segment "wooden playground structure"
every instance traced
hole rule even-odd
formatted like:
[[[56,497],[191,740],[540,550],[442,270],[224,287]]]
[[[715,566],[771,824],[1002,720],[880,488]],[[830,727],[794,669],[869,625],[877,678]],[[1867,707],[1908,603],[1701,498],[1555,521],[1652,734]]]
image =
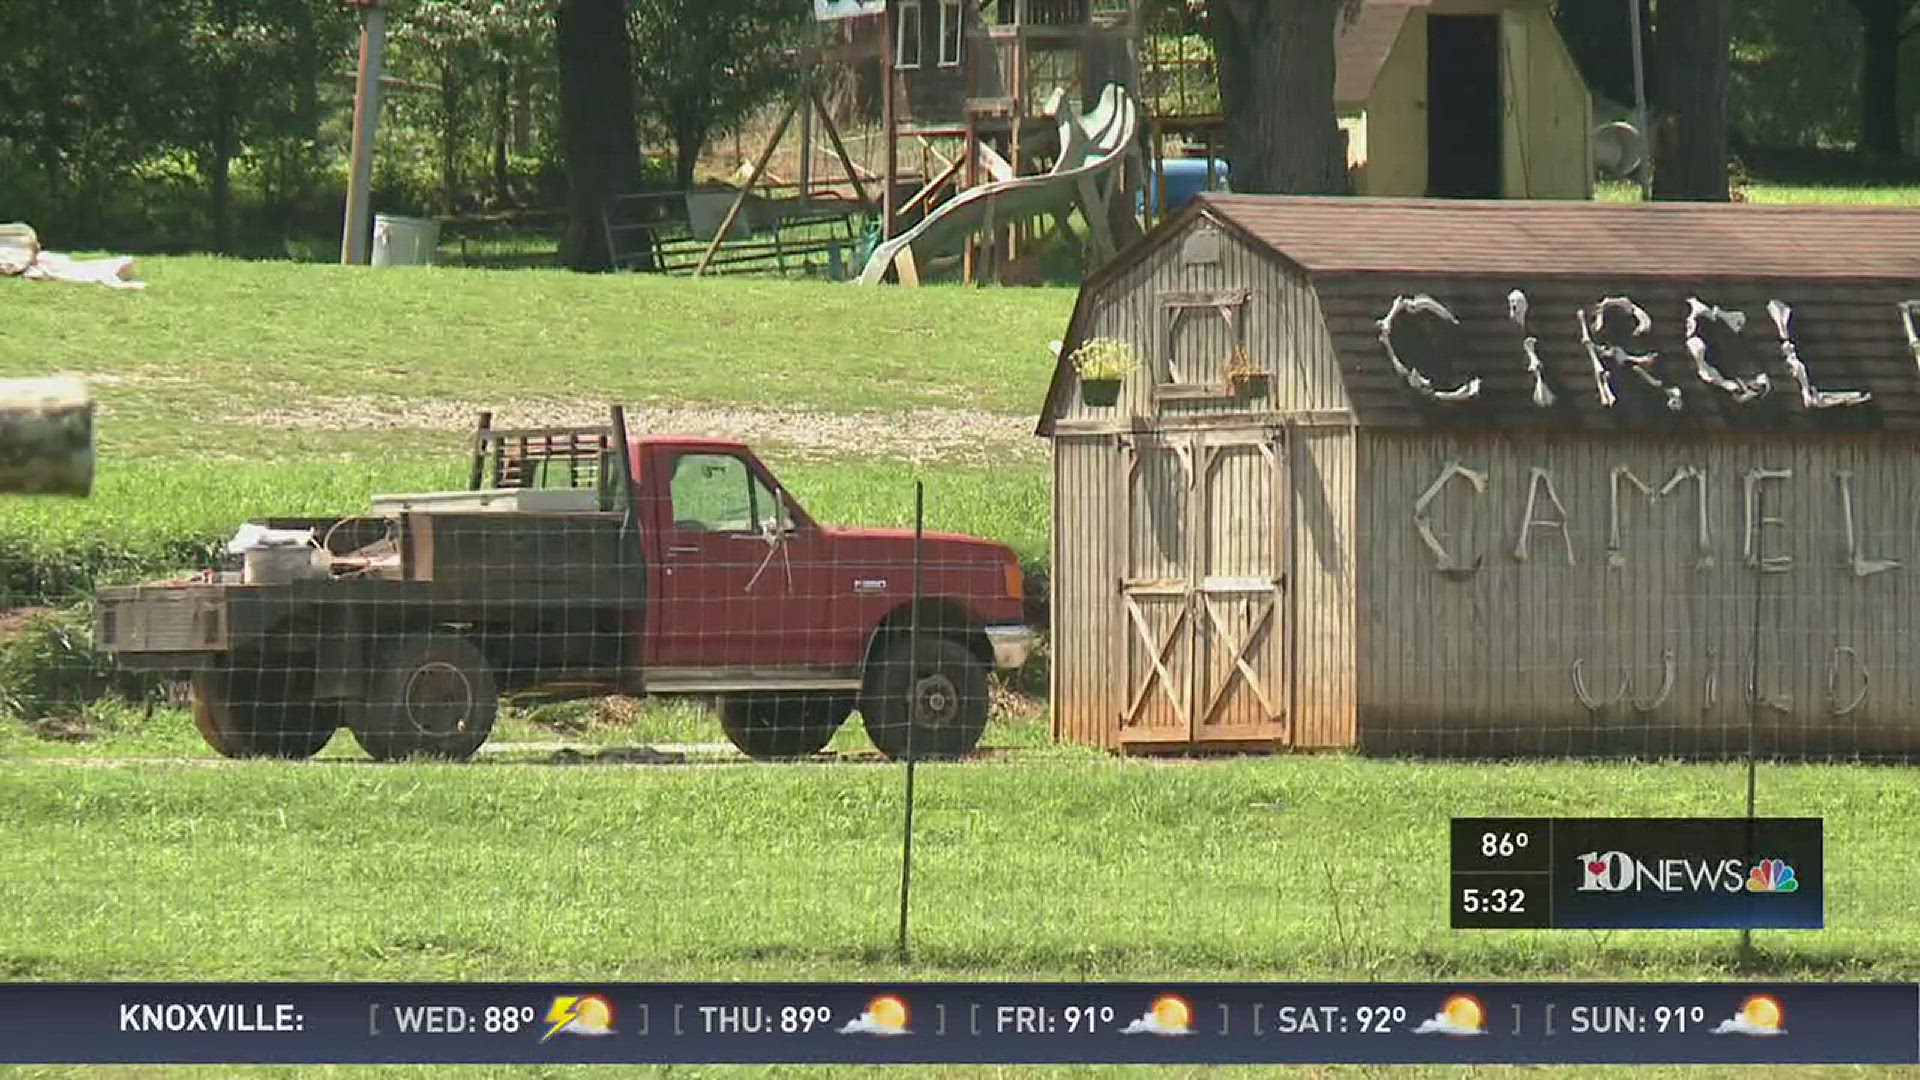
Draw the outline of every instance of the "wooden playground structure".
[[[1210,49],[1179,55],[1160,47],[1142,0],[816,0],[817,34],[804,59],[808,74],[733,187],[629,197],[608,210],[609,241],[623,265],[698,274],[814,263],[824,253],[829,276],[856,276],[863,257],[971,190],[1041,177],[1060,163],[1062,118],[1049,112],[1063,101],[1073,114],[1092,109],[1108,85],[1119,85],[1138,106],[1144,140],[1129,127],[1121,133],[1135,146],[1090,202],[1084,188],[1061,183],[1058,204],[1033,212],[1047,197],[1020,199],[1006,217],[961,223],[965,238],[924,266],[905,248],[885,269],[894,280],[913,285],[925,269],[956,269],[963,282],[1030,280],[1037,257],[1058,239],[1077,247],[1086,263],[1103,260],[1141,234],[1141,212],[1151,221],[1162,209],[1137,198],[1150,174],[1164,169],[1165,141],[1199,138],[1211,153],[1218,120]],[[843,138],[842,119],[877,105],[881,164],[863,169]],[[832,109],[821,85],[851,82],[863,93],[853,108]],[[797,170],[782,178],[769,165],[798,137]],[[727,194],[732,198],[716,220],[711,206]],[[1153,192],[1166,191],[1163,172]],[[825,146],[827,169],[816,167]]]
[[[1087,268],[1106,261],[1197,192],[1225,189],[1224,126],[1216,59],[1207,33],[1180,7],[1137,0],[815,0],[815,34],[804,50],[802,83],[734,182],[694,191],[630,197],[608,208],[608,239],[620,266],[695,273],[801,269],[835,278],[916,284],[924,273],[948,273],[963,281],[1028,282],[1056,273],[1062,244]],[[1336,102],[1356,194],[1585,200],[1592,194],[1591,99],[1552,22],[1549,0],[1361,0],[1338,25]],[[865,127],[857,141],[844,137],[850,123]]]

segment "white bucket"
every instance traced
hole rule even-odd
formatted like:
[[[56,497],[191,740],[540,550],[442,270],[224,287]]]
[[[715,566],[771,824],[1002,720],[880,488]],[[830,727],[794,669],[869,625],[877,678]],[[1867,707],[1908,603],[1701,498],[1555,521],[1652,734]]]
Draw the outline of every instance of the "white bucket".
[[[435,261],[440,229],[438,222],[430,219],[378,214],[374,218],[371,264],[375,266],[432,265]]]
[[[262,546],[248,549],[244,555],[242,581],[246,584],[278,584],[301,580],[319,579],[328,576],[332,558],[325,550],[314,546]]]

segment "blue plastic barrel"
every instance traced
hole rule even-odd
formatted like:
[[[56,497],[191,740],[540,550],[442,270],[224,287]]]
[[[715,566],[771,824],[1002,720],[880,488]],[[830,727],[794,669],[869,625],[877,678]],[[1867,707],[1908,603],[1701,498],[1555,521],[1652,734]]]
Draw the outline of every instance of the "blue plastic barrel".
[[[1163,165],[1168,199],[1162,210],[1169,212],[1177,210],[1196,195],[1208,189],[1208,159],[1199,157],[1187,158],[1167,158]],[[1228,163],[1218,158],[1212,160],[1214,181],[1211,190],[1220,191],[1228,190]],[[1149,168],[1147,186],[1147,199],[1153,199],[1158,190],[1159,172]]]

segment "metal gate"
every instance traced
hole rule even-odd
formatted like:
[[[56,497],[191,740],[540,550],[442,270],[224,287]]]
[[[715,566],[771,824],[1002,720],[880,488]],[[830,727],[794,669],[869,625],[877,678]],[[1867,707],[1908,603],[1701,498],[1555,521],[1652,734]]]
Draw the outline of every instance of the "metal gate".
[[[1266,432],[1201,433],[1134,437],[1121,443],[1126,495],[1124,575],[1120,584],[1126,640],[1125,690],[1119,722],[1120,742],[1138,746],[1234,742],[1284,743],[1288,738],[1289,681],[1284,568],[1289,550],[1284,445]]]

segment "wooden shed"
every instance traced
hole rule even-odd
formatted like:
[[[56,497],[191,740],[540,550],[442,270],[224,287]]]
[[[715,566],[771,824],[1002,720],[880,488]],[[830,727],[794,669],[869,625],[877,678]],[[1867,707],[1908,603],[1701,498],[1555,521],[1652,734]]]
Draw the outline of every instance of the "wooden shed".
[[[1745,749],[1751,722],[1763,751],[1788,755],[1913,755],[1920,744],[1920,270],[1920,214],[1899,208],[1331,199],[1207,195],[1195,201],[1082,286],[1038,427],[1053,446],[1053,693],[1055,737],[1117,749],[1334,748],[1477,755],[1622,753],[1707,756]],[[1113,406],[1088,405],[1071,357],[1094,338],[1125,343],[1139,363]]]
[[[1562,199],[1589,199],[1593,193],[1592,97],[1552,18],[1552,0],[1367,0],[1339,36],[1336,92],[1357,193],[1374,196]]]

